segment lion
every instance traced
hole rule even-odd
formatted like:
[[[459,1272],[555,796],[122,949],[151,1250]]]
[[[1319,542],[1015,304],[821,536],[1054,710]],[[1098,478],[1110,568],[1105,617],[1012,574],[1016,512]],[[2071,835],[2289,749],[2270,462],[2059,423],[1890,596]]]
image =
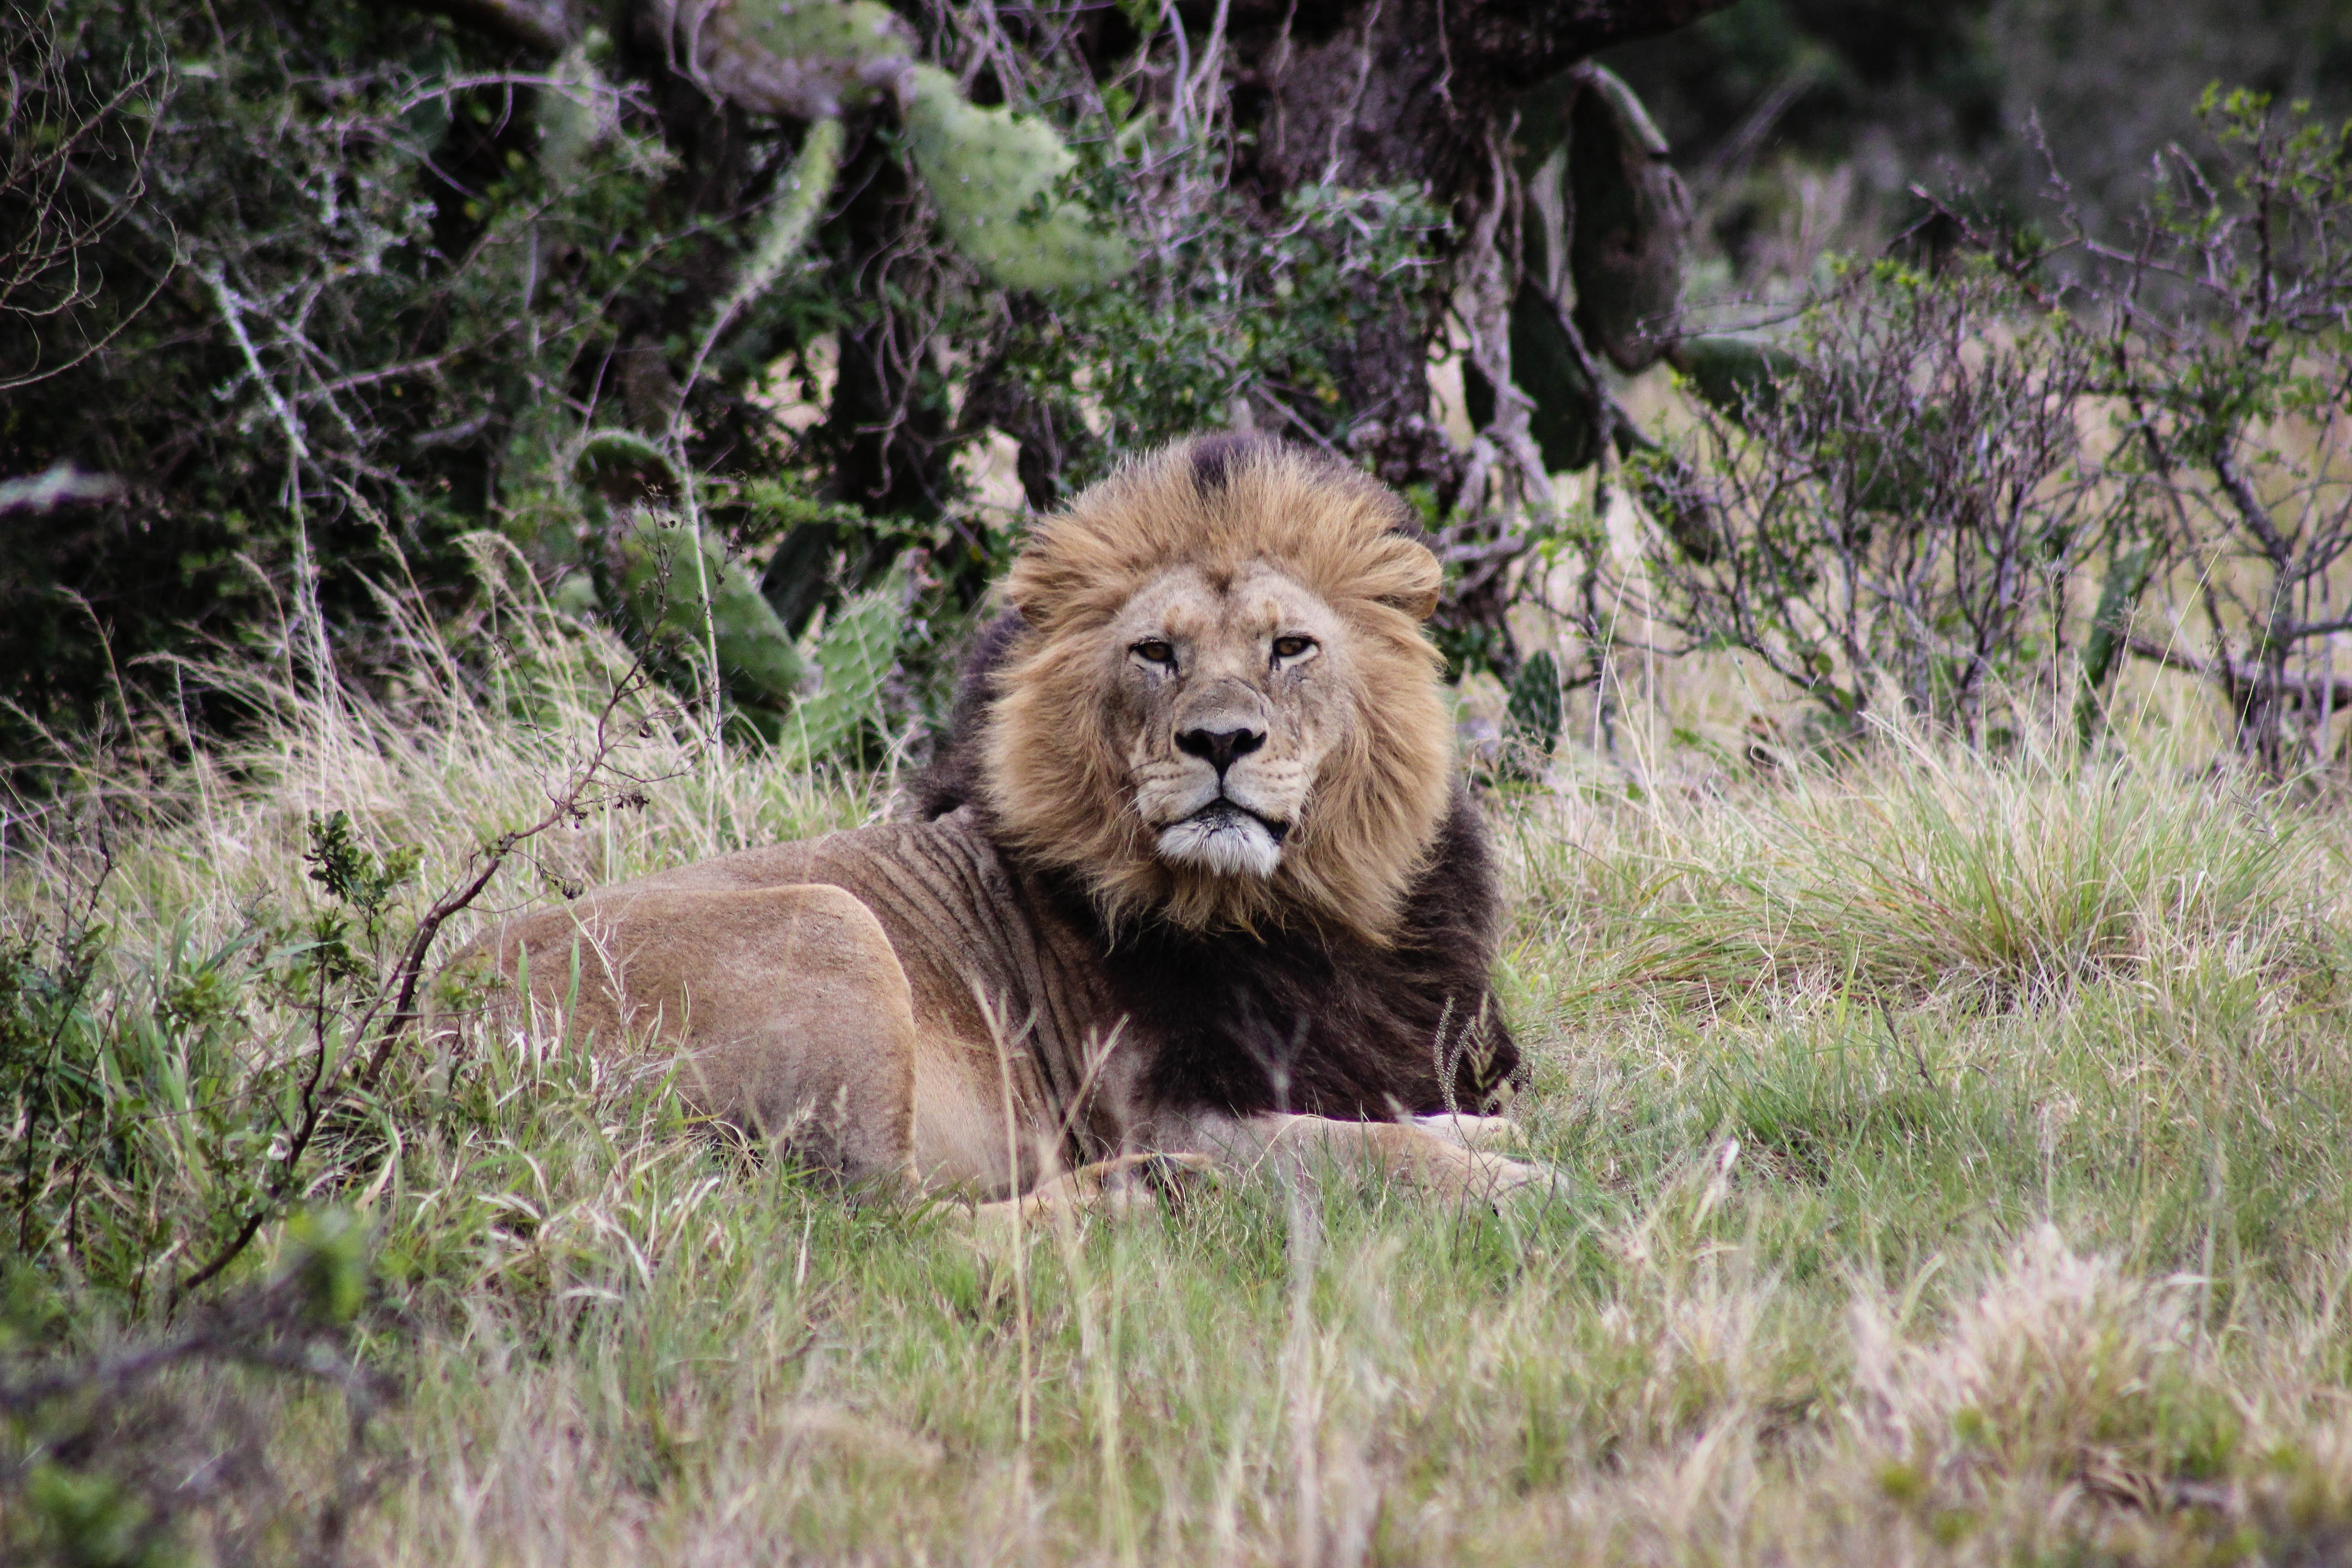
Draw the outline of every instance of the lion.
[[[824,837],[748,850],[608,888],[503,924],[477,944],[538,1008],[565,1014],[574,1033],[657,1044],[677,1055],[677,1086],[691,1110],[850,1178],[1012,1203],[1093,1202],[1180,1169],[1338,1159],[1452,1198],[1491,1202],[1547,1174],[1491,1150],[1510,1130],[1492,1110],[1523,1072],[1490,984],[1500,905],[1476,811],[1457,774],[1438,657],[1421,628],[1438,598],[1441,569],[1400,497],[1341,461],[1268,438],[1223,434],[1179,443],[1120,468],[1034,528],[1003,585],[1007,606],[967,656],[947,737],[903,816]]]

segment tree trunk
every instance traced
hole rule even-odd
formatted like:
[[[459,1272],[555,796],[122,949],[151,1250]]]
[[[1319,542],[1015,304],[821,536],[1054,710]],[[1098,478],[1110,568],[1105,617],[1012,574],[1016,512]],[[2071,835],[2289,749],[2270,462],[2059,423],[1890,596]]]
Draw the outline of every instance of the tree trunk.
[[[1271,209],[1299,186],[1319,183],[1355,188],[1411,186],[1455,205],[1456,236],[1470,232],[1469,214],[1495,197],[1491,170],[1507,152],[1517,97],[1608,46],[1680,27],[1727,0],[1356,0],[1338,5],[1305,0],[1228,0],[1229,62],[1236,115],[1255,138],[1238,177],[1255,184]],[[1444,300],[1431,300],[1394,310],[1328,351],[1347,423],[1333,434],[1352,446],[1391,483],[1452,485],[1455,459],[1430,416],[1426,367],[1430,346],[1443,331]],[[1185,0],[1181,14],[1196,31],[1213,26],[1217,7],[1206,0]]]

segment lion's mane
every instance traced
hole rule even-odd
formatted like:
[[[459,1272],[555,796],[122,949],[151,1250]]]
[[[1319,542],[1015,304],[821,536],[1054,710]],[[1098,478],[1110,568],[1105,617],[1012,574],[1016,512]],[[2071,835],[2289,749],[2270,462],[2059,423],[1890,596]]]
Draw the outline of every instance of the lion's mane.
[[[1403,502],[1365,474],[1320,455],[1262,438],[1213,436],[1170,448],[1123,468],[1033,534],[1008,582],[1013,609],[987,626],[966,658],[948,737],[913,794],[919,815],[934,818],[966,805],[1064,918],[1095,931],[1110,990],[1152,1050],[1148,1089],[1160,1103],[1362,1117],[1483,1108],[1519,1073],[1519,1058],[1489,988],[1500,905],[1475,805],[1454,774],[1451,730],[1433,677],[1436,656],[1419,630],[1439,588],[1438,569]],[[1107,646],[1108,628],[1134,593],[1160,571],[1185,564],[1214,576],[1268,561],[1321,596],[1352,629],[1358,671],[1348,742],[1326,761],[1310,809],[1275,877],[1263,883],[1179,872],[1163,865],[1123,795],[1121,760],[1107,742],[1102,702],[1119,649]]]
[[[1438,657],[1419,628],[1436,598],[1441,574],[1402,500],[1366,474],[1303,448],[1227,436],[1175,446],[1123,468],[1035,531],[1012,568],[1006,591],[1026,630],[1011,647],[981,763],[1000,841],[1026,856],[1079,877],[1114,923],[1147,913],[1193,931],[1293,922],[1302,911],[1382,943],[1444,816],[1451,773],[1452,731],[1433,675]],[[1217,586],[1255,561],[1271,563],[1323,599],[1351,629],[1356,678],[1343,694],[1353,710],[1346,740],[1319,770],[1313,802],[1270,879],[1238,878],[1171,866],[1154,853],[1153,835],[1123,800],[1124,761],[1110,745],[1102,710],[1106,687],[1125,648],[1111,646],[1110,625],[1138,589],[1171,566],[1192,566]]]

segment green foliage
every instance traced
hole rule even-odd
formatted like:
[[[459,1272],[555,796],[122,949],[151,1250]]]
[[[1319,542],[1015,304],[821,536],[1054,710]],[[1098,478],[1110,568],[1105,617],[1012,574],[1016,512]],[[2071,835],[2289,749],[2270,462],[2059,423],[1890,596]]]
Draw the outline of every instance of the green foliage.
[[[284,1271],[305,1317],[322,1325],[348,1325],[357,1316],[372,1286],[372,1246],[367,1227],[347,1210],[307,1208],[296,1213],[286,1226],[286,1243],[292,1252],[292,1262]]]
[[[2166,650],[2175,662],[2209,679],[2230,707],[2239,746],[2273,776],[2323,755],[2328,717],[2338,704],[2327,647],[2344,621],[2333,605],[2332,576],[2352,553],[2352,525],[2338,455],[2351,432],[2352,253],[2341,219],[2352,201],[2352,123],[2321,124],[2303,103],[2279,110],[2265,94],[2208,89],[2197,110],[2214,151],[2201,161],[2178,147],[2159,160],[2149,209],[2128,246],[2105,240],[2072,212],[2060,242],[2021,247],[1998,236],[1988,246],[2018,275],[2052,281],[2076,273],[2063,320],[2104,369],[2095,389],[2128,410],[2108,466],[2140,511],[2130,551],[2117,552],[2094,634],[2129,642],[2131,618],[2149,584],[2169,572],[2194,571],[2207,657]],[[2087,662],[2078,704],[2085,737],[2095,729],[2105,668]]]
[[[1549,756],[1559,740],[1564,717],[1563,691],[1559,664],[1549,650],[1540,650],[1527,658],[1510,686],[1507,711],[1512,735],[1538,760]]]
[[[359,912],[370,939],[379,934],[381,921],[394,894],[414,879],[422,851],[413,846],[397,847],[380,857],[359,841],[348,812],[338,810],[312,819],[309,826],[310,848],[303,858],[310,868],[308,876],[339,902]]]
[[[698,694],[698,670],[707,670],[713,652],[728,693],[739,703],[772,715],[789,708],[800,691],[806,672],[794,645],[752,577],[740,563],[730,560],[720,543],[684,523],[649,519],[623,527],[614,544],[618,569],[604,579],[604,598],[630,634],[682,694]]]
[[[2084,648],[2080,690],[2074,710],[2077,742],[2087,749],[2093,743],[2103,712],[2101,703],[2110,679],[2124,661],[2130,620],[2152,578],[2157,563],[2147,540],[2119,541],[2112,550]]]
[[[0,1378],[0,1547],[12,1562],[82,1568],[151,1568],[194,1562],[336,1561],[351,1512],[373,1485],[364,1442],[383,1384],[352,1362],[348,1341],[376,1286],[363,1227],[345,1210],[309,1209],[296,1215],[281,1237],[283,1260],[275,1279],[207,1305],[195,1324],[132,1346],[53,1346],[30,1379]],[[203,1387],[203,1370],[233,1366],[337,1388],[345,1405],[350,1438],[340,1453],[303,1453],[252,1386]],[[291,1486],[278,1467],[289,1460],[312,1473]],[[327,1456],[324,1475],[310,1461]]]
[[[338,810],[308,821],[307,877],[327,898],[304,909],[251,907],[221,940],[205,945],[184,923],[146,943],[127,943],[83,917],[17,921],[0,956],[0,1101],[21,1135],[0,1173],[0,1196],[23,1257],[54,1263],[69,1249],[73,1280],[115,1310],[139,1310],[239,1234],[253,1215],[269,1214],[319,1082],[356,1043],[359,1015],[376,1016],[394,954],[410,933],[393,918],[397,894],[415,879],[415,847],[371,848],[347,812]],[[299,1224],[295,1237],[320,1258],[302,1289],[348,1318],[361,1238],[331,1221]],[[351,1157],[365,1158],[361,1115],[333,1139]],[[280,1020],[270,1035],[252,1032],[265,1016]]]
[[[880,586],[852,597],[826,625],[811,660],[818,673],[818,688],[794,709],[782,729],[785,754],[804,763],[832,757],[862,758],[887,738],[880,730],[886,685],[896,669],[904,629],[908,591],[902,581],[887,579]]]
[[[19,295],[0,310],[0,383],[39,373],[48,378],[7,394],[0,421],[0,475],[39,471],[62,459],[122,481],[119,500],[52,516],[14,519],[0,538],[0,751],[20,763],[39,754],[30,725],[87,725],[160,672],[142,657],[198,646],[316,647],[299,627],[315,604],[335,646],[363,662],[383,645],[379,584],[412,584],[445,610],[470,587],[460,538],[484,525],[502,490],[546,461],[550,422],[575,373],[612,346],[608,306],[616,296],[670,288],[681,244],[656,195],[663,163],[639,124],[570,138],[559,183],[534,163],[532,129],[500,80],[504,59],[467,34],[417,13],[346,2],[294,6],[241,0],[195,12],[43,0],[23,37],[50,40],[52,66],[26,59],[33,93],[16,101],[69,151],[72,199],[51,217],[80,237],[69,261],[87,286],[78,303],[49,310]],[[604,122],[614,91],[583,67],[560,101]],[[98,203],[110,222],[92,226],[72,203]],[[194,719],[209,694],[187,689]]]
[[[48,1538],[47,1543],[58,1561],[75,1568],[160,1568],[181,1561],[178,1553],[149,1527],[149,1513],[143,1502],[110,1476],[78,1473],[49,1462],[36,1462],[29,1470],[22,1496],[23,1504],[37,1521],[35,1530]]]
[[[2327,666],[2327,642],[2345,627],[2334,577],[2352,553],[2352,518],[2339,461],[2352,420],[2346,400],[2352,260],[2337,219],[2352,198],[2352,126],[2325,127],[2256,93],[2215,90],[2200,105],[2211,152],[2168,151],[2135,234],[2105,236],[2073,208],[2046,234],[1940,209],[1963,248],[1929,272],[1895,259],[1832,268],[1832,280],[1768,343],[1705,336],[1683,341],[1671,357],[1702,407],[1697,439],[1628,461],[1632,488],[1661,527],[1649,550],[1653,614],[1702,647],[1741,649],[1816,702],[1840,731],[1888,700],[1976,736],[2017,731],[1988,714],[2071,682],[2075,732],[2086,746],[2099,734],[2108,689],[2126,654],[2209,679],[2228,704],[2238,746],[2273,777],[2326,754],[2329,727],[2352,691]],[[2197,635],[2155,634],[2141,617],[2158,599],[2203,621]],[[2103,556],[2105,571],[2085,626],[2067,585]]]
[[[731,100],[759,112],[826,120],[866,104],[908,68],[915,49],[909,29],[889,8],[872,0],[731,0],[696,18],[697,65],[710,86]]]
[[[833,189],[837,174],[844,135],[839,121],[827,119],[810,125],[793,161],[780,182],[780,197],[759,232],[755,246],[741,265],[727,304],[707,331],[705,344],[731,320],[734,314],[774,288],[807,241]]]
[[[1354,413],[1343,407],[1329,365],[1328,349],[1433,286],[1431,253],[1444,218],[1423,197],[1403,192],[1359,192],[1309,185],[1286,197],[1282,223],[1270,237],[1255,234],[1234,210],[1252,197],[1223,189],[1203,197],[1209,210],[1139,259],[1135,272],[1119,284],[1062,303],[1053,315],[1015,321],[1003,342],[1000,374],[1034,405],[1066,406],[1071,388],[1082,384],[1101,421],[1099,437],[1086,443],[1063,476],[1067,487],[1090,481],[1118,458],[1233,417],[1237,404],[1258,404],[1308,429],[1343,433]],[[1104,205],[1118,198],[1124,171],[1107,163],[1091,184]]]
[[[632,79],[647,63],[595,28],[529,83],[462,25],[375,7],[236,0],[198,18],[42,0],[42,55],[11,110],[93,157],[59,188],[124,198],[92,213],[58,208],[58,276],[92,280],[79,297],[0,308],[0,377],[57,370],[0,423],[0,477],[57,470],[73,485],[6,492],[10,506],[73,504],[0,539],[0,664],[16,760],[37,731],[116,722],[164,689],[200,728],[236,705],[150,655],[228,642],[275,657],[295,679],[394,665],[395,601],[462,616],[479,591],[467,542],[487,526],[507,532],[573,606],[624,621],[683,686],[688,646],[719,641],[720,689],[767,730],[800,683],[788,649],[709,550],[770,564],[760,590],[791,635],[917,550],[931,563],[911,620],[948,634],[971,609],[1013,530],[961,509],[953,458],[997,427],[1019,432],[1047,501],[1140,445],[1231,418],[1244,401],[1338,437],[1349,425],[1326,353],[1405,300],[1426,308],[1442,214],[1414,195],[1303,190],[1271,235],[1253,199],[1224,189],[1231,132],[1176,139],[1111,83],[1103,123],[1075,116],[1067,82],[982,108],[918,56],[911,30],[878,5],[736,4],[700,9],[678,39],[686,72],[747,118],[740,142],[698,129],[695,104]],[[666,551],[628,544],[575,487],[574,458],[638,471],[641,492],[698,517],[709,544]],[[764,398],[784,364],[832,409],[813,432],[784,428]],[[824,339],[878,334],[879,358],[820,373]],[[934,637],[914,636],[908,703],[943,686]],[[890,173],[905,162],[934,195],[940,234]],[[39,191],[17,182],[0,199],[34,216]],[[691,595],[646,562],[697,567]]]
[[[1680,339],[1667,357],[1691,391],[1716,409],[1744,425],[1750,410],[1768,417],[1777,410],[1781,384],[1799,371],[1799,361],[1786,350],[1730,336],[1696,335]]]
[[[1528,428],[1549,472],[1576,472],[1591,467],[1608,448],[1609,420],[1601,389],[1594,384],[1580,344],[1570,338],[1561,310],[1551,294],[1530,278],[1523,280],[1513,300],[1507,331],[1513,384],[1532,401]],[[1465,372],[1465,407],[1474,426],[1483,429],[1495,419],[1496,401],[1493,387],[1474,365]]]

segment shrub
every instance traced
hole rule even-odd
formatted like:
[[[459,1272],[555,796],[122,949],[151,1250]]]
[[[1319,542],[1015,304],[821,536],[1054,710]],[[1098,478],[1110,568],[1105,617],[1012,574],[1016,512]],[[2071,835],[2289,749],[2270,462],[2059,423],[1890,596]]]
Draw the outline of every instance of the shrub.
[[[2116,527],[2115,509],[2091,486],[2077,425],[2093,371],[2087,344],[2028,313],[2024,296],[1991,268],[1977,264],[1934,277],[1886,261],[1855,268],[1793,323],[1770,381],[1699,409],[1699,422],[1676,469],[1653,478],[1713,524],[1709,548],[1662,531],[1643,553],[1654,591],[1641,607],[1697,647],[1742,649],[1847,727],[1885,702],[1976,738],[2006,698],[2060,681],[2068,584]]]

